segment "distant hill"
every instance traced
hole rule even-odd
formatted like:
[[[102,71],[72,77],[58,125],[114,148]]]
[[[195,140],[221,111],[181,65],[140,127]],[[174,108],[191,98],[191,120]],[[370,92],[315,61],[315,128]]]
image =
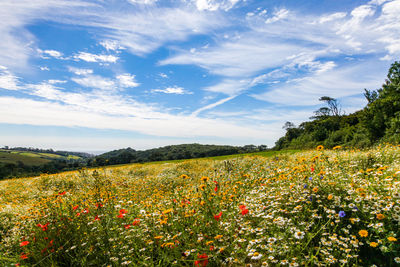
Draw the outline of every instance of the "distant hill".
[[[190,144],[182,144],[180,145],[174,145],[141,151],[137,151],[131,148],[122,149],[116,150],[102,154],[93,158],[88,160],[88,166],[100,166],[120,164],[149,162],[156,161],[173,160],[220,156],[244,153],[263,151],[267,150],[267,146],[263,145],[258,146],[252,145],[248,145],[240,147],[238,146],[214,145]]]
[[[85,166],[87,161],[92,155],[80,152],[56,151],[49,149],[25,148],[21,147],[13,148],[5,147],[0,150],[0,179],[15,177],[31,176],[43,173],[53,173],[66,170],[70,170]]]

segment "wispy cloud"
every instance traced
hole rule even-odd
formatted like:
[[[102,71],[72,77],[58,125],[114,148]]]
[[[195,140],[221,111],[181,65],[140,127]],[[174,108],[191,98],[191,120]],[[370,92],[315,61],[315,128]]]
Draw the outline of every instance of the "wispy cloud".
[[[175,94],[179,95],[188,94],[192,94],[192,92],[186,90],[182,87],[176,86],[172,86],[174,87],[168,87],[164,89],[153,89],[152,92],[158,92],[168,94]]]
[[[102,54],[98,55],[86,52],[79,52],[78,54],[74,55],[74,58],[78,60],[82,60],[88,62],[93,62],[112,63],[116,63],[118,59],[118,57],[113,55],[104,55]]]

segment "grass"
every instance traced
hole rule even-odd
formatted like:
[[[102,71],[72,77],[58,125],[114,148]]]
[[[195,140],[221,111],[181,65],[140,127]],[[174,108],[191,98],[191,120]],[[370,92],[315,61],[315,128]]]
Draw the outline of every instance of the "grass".
[[[270,153],[177,161],[125,165],[0,181],[0,260],[4,266],[107,266],[243,266],[250,264],[254,266],[372,266],[395,266],[400,260],[399,228],[400,216],[400,148],[388,145],[364,151],[341,150],[295,151],[280,154]]]
[[[50,162],[50,160],[33,156],[29,156],[22,154],[16,153],[12,153],[1,151],[0,152],[0,162],[4,163],[8,163],[17,164],[20,162],[24,163],[26,165],[34,166],[46,164],[46,163]]]

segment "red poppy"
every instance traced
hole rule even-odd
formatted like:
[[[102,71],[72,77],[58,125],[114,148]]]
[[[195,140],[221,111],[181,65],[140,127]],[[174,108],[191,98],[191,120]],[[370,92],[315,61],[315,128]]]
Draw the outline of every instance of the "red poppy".
[[[83,210],[83,213],[89,213],[89,208],[88,210],[87,208]]]
[[[222,212],[218,213],[220,214],[214,215],[215,220],[219,221],[222,215]]]
[[[207,266],[208,262],[208,257],[206,253],[199,255],[196,257],[200,260],[196,260],[194,264],[195,264],[196,267],[198,266],[202,266],[203,267]]]
[[[103,207],[103,204],[99,203],[97,203],[96,206],[96,208]]]
[[[60,196],[67,194],[66,193],[66,191],[65,191],[58,193]]]
[[[119,218],[123,218],[128,211],[124,209],[122,209],[119,211],[119,215],[116,216]]]
[[[46,225],[38,224],[37,225],[37,226],[42,228],[43,231],[46,231],[48,228],[49,223],[44,224]]]
[[[129,224],[128,224],[124,225],[124,227],[125,229],[129,229],[131,225]]]
[[[74,205],[72,209],[75,211],[77,209],[78,209],[79,206],[77,204],[75,207]]]
[[[239,209],[244,210],[242,209],[246,209],[246,206],[245,205],[241,205],[240,204]]]
[[[94,221],[96,221],[100,220],[99,216],[97,214],[94,219]]]
[[[22,253],[20,257],[22,259],[26,259],[29,257],[24,253]]]
[[[242,215],[246,215],[249,211],[248,209],[242,209],[241,213]]]
[[[132,226],[139,225],[140,223],[140,219],[137,218],[133,221]]]
[[[28,245],[30,242],[28,241],[23,241],[20,243],[20,247]]]

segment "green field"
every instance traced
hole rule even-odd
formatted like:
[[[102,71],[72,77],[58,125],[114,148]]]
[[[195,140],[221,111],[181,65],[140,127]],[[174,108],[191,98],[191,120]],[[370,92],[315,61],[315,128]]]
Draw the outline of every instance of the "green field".
[[[34,156],[25,154],[32,154],[30,153],[14,153],[6,152],[3,150],[4,151],[0,151],[0,163],[7,163],[18,164],[18,162],[21,162],[26,165],[35,166],[42,165],[47,163],[51,161],[48,159],[37,157],[35,154]]]
[[[50,153],[44,153],[28,151],[24,151],[10,150],[0,149],[0,163],[8,163],[17,164],[19,161],[26,165],[34,166],[46,164],[52,160],[56,159],[75,160],[80,159],[80,157],[73,155],[64,156],[56,154]]]

